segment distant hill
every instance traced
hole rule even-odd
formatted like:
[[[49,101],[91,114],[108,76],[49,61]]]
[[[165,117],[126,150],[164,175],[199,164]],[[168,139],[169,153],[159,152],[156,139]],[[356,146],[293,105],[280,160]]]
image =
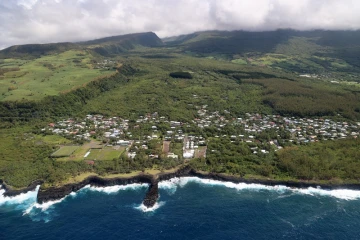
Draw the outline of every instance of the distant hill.
[[[275,51],[276,46],[280,44],[284,44],[292,38],[297,37],[306,38],[315,44],[325,47],[334,47],[339,48],[356,47],[360,47],[360,31],[326,31],[322,30],[306,31],[298,31],[287,29],[283,30],[257,32],[235,31],[209,31],[193,33],[188,35],[184,35],[173,37],[163,39],[166,44],[176,46],[183,46],[185,50],[202,53],[216,52],[221,53],[241,53],[254,51],[259,52],[271,52]]]
[[[60,53],[70,50],[90,49],[97,53],[101,55],[108,56],[126,52],[139,46],[148,47],[156,47],[164,45],[162,41],[155,33],[149,32],[145,33],[130,34],[117,36],[108,37],[89,41],[74,43],[59,43],[39,44],[35,44],[19,45],[10,47],[0,51],[0,58],[36,58],[45,55]]]
[[[162,41],[155,33],[151,32],[145,33],[140,33],[109,37],[93,40],[80,43],[80,45],[84,46],[102,55],[108,56],[111,55],[122,53],[135,48],[138,46],[151,47],[158,47],[163,45]]]
[[[309,59],[313,57],[340,59],[345,61],[352,66],[358,68],[360,67],[360,31],[327,31],[323,30],[305,31],[298,31],[287,29],[282,30],[258,32],[234,31],[207,31],[163,39],[166,45],[179,48],[186,52],[190,52],[205,56],[214,55],[228,55],[230,60],[235,55],[248,56],[252,54],[281,54],[287,56],[299,56]],[[322,63],[315,59],[318,65],[325,65]]]
[[[42,55],[46,55],[63,52],[74,49],[78,49],[81,47],[76,44],[72,43],[50,43],[48,44],[34,44],[20,45],[12,46],[1,51],[0,52],[0,58],[34,58],[39,57]]]

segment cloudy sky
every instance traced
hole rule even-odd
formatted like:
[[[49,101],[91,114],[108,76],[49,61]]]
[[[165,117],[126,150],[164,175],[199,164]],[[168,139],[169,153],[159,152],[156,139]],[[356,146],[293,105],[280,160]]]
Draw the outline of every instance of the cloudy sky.
[[[171,36],[189,33],[197,31],[218,29],[223,30],[248,30],[253,31],[274,30],[280,28],[291,28],[300,30],[315,29],[360,29],[360,0],[0,0],[0,49],[17,44],[88,40],[103,37],[138,32],[153,31],[161,37]]]

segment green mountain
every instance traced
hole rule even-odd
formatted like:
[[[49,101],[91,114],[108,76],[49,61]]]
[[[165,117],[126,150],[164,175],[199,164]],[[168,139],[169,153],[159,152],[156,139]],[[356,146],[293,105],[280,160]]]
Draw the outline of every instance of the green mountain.
[[[39,57],[43,55],[49,55],[63,52],[74,49],[78,49],[81,47],[80,46],[74,43],[51,43],[47,44],[34,44],[20,45],[12,46],[3,50],[0,51],[0,58],[20,58],[24,59],[28,58],[30,59]]]
[[[156,34],[151,32],[145,33],[129,34],[125,35],[115,36],[98,39],[84,42],[72,43],[61,43],[39,44],[33,44],[14,46],[5,49],[0,52],[0,58],[37,58],[41,56],[46,55],[58,54],[66,51],[73,50],[89,50],[94,52],[103,56],[108,56],[123,53],[136,48],[137,47],[158,47],[163,45],[162,41]]]
[[[155,33],[149,32],[147,33],[141,33],[124,35],[120,36],[116,36],[98,39],[80,43],[80,45],[92,50],[101,55],[105,56],[109,56],[123,53],[128,51],[134,49],[139,46],[146,47],[158,47],[163,45],[161,40]]]
[[[275,31],[261,32],[230,31],[211,31],[201,32],[164,39],[164,42],[169,46],[180,48],[185,52],[195,53],[199,56],[214,56],[234,60],[240,58],[253,60],[265,55],[274,54],[280,54],[291,60],[294,64],[289,61],[285,63],[281,59],[275,60],[271,63],[265,63],[265,65],[270,65],[287,70],[298,72],[321,72],[325,69],[330,71],[333,66],[337,70],[353,71],[358,72],[360,65],[360,31],[326,31],[322,30],[310,31],[280,30]],[[342,61],[341,67],[336,68],[336,60]]]

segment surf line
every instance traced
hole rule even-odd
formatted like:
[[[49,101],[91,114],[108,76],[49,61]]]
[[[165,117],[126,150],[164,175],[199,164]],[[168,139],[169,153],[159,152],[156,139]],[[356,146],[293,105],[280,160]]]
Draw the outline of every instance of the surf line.
[[[40,204],[61,199],[89,185],[92,187],[106,187],[119,185],[140,184],[148,184],[149,188],[144,198],[142,205],[148,208],[153,208],[157,202],[159,195],[159,182],[161,182],[176,178],[187,177],[197,177],[201,179],[212,180],[223,182],[230,182],[236,184],[242,183],[247,184],[258,184],[273,187],[285,186],[289,188],[304,189],[312,188],[326,190],[338,190],[342,189],[355,190],[360,190],[360,184],[320,184],[301,181],[284,181],[261,179],[246,179],[236,176],[232,176],[223,174],[200,172],[195,170],[188,166],[184,166],[176,171],[169,173],[161,173],[156,175],[140,174],[139,175],[127,178],[103,178],[96,176],[91,176],[79,183],[67,184],[60,187],[43,188],[42,184],[37,195],[37,203]],[[8,187],[3,187],[6,191],[3,195],[10,196],[14,196],[27,191],[35,189],[39,182],[35,182],[23,191],[21,190],[13,191]]]

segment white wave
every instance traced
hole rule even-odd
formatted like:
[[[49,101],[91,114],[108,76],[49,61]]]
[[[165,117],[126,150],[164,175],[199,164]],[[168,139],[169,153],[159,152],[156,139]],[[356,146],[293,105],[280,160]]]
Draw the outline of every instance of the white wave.
[[[165,181],[160,182],[159,184],[159,188],[165,190],[166,190],[170,193],[174,193],[178,187],[183,187],[189,183],[192,182],[205,185],[214,186],[223,186],[229,188],[240,190],[248,189],[257,190],[274,190],[278,192],[284,192],[289,189],[288,187],[279,185],[274,187],[258,184],[254,184],[238,183],[238,184],[230,182],[226,182],[208,179],[203,179],[196,177],[182,177],[180,178],[175,178]]]
[[[139,184],[135,183],[135,184],[122,185],[118,185],[106,187],[96,187],[88,185],[83,188],[84,190],[88,190],[92,191],[105,193],[110,194],[116,193],[120,191],[129,190],[135,190],[147,187],[149,186],[149,184],[143,183],[144,184]]]
[[[358,190],[339,189],[335,190],[326,190],[319,188],[315,188],[311,187],[303,189],[295,188],[291,188],[283,185],[269,186],[258,184],[236,183],[219,181],[215,180],[207,179],[203,179],[196,177],[183,177],[179,178],[175,178],[165,181],[159,182],[159,188],[168,191],[168,193],[173,194],[175,193],[178,187],[182,187],[191,182],[211,186],[222,186],[240,191],[242,190],[263,191],[261,190],[270,191],[274,191],[281,194],[288,193],[301,194],[315,196],[322,196],[333,197],[338,199],[349,200],[353,200],[360,199],[360,191]]]
[[[161,201],[160,202],[156,202],[156,204],[151,208],[146,207],[144,204],[139,205],[141,206],[135,207],[134,208],[143,212],[153,212],[158,209],[162,206],[165,205],[165,202]]]
[[[33,203],[36,202],[37,194],[39,190],[40,186],[39,184],[35,189],[36,190],[25,192],[27,193],[22,193],[18,195],[11,197],[4,196],[5,190],[1,189],[0,192],[0,206],[5,205],[28,205]]]
[[[32,210],[37,209],[42,210],[40,211],[45,212],[49,209],[54,207],[53,206],[63,201],[67,198],[70,197],[75,198],[79,192],[83,191],[87,191],[87,190],[99,192],[110,194],[115,193],[122,190],[126,190],[131,189],[129,190],[134,190],[145,187],[148,187],[148,184],[130,184],[128,185],[120,185],[105,187],[92,187],[91,185],[87,185],[81,189],[77,192],[72,192],[68,195],[62,198],[57,200],[49,201],[42,203],[36,203],[36,194],[35,197],[35,202],[24,211],[24,215],[29,214],[30,214]]]
[[[356,190],[342,189],[330,190],[326,190],[319,188],[315,188],[309,187],[311,188],[303,189],[294,189],[294,191],[299,193],[308,195],[317,196],[327,196],[345,200],[355,200],[360,199],[360,191]]]
[[[41,212],[45,212],[49,209],[54,207],[53,206],[61,202],[67,198],[69,196],[64,197],[64,198],[52,201],[48,201],[40,204],[41,203],[36,203],[36,202],[30,206],[24,211],[23,215],[27,215],[31,213],[32,211],[37,209],[41,211]]]

